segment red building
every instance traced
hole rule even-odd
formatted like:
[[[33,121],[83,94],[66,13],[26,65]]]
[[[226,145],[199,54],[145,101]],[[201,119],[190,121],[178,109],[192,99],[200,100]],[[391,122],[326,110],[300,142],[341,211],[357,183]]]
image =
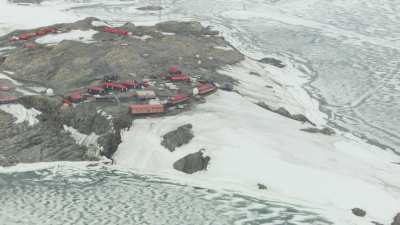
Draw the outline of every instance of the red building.
[[[168,103],[172,105],[174,105],[182,103],[188,100],[189,100],[189,96],[185,94],[178,94],[174,96],[173,96],[168,99]]]
[[[0,104],[6,104],[15,103],[17,101],[17,97],[11,96],[0,96]]]
[[[128,31],[122,29],[110,27],[105,27],[103,31],[105,32],[112,33],[123,36],[127,36],[128,35]]]
[[[88,87],[87,90],[88,93],[94,95],[100,95],[105,93],[105,89],[103,87],[99,86],[91,86],[93,87]]]
[[[212,84],[208,83],[204,84],[201,84],[197,86],[199,96],[200,95],[204,95],[212,92],[217,90],[217,87]]]
[[[130,113],[134,115],[147,114],[154,114],[166,112],[165,111],[164,105],[160,104],[137,104],[133,105],[129,105]]]

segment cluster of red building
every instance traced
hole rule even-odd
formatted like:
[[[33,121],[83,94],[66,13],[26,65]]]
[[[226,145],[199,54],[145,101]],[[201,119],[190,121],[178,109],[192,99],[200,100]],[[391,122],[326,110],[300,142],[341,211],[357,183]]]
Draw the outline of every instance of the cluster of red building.
[[[109,91],[117,91],[124,92],[130,89],[139,89],[149,86],[148,82],[138,82],[134,80],[129,80],[121,82],[114,81],[119,78],[112,79],[107,77],[101,85],[87,87],[87,91],[88,95],[83,95],[79,92],[70,93],[64,102],[68,104],[73,103],[78,103],[93,95],[102,95]],[[141,103],[133,104],[129,106],[130,113],[134,115],[145,114],[152,114],[165,112],[167,106],[173,106],[178,105],[187,101],[192,97],[192,94],[179,93],[175,95],[168,97],[166,103]],[[167,79],[174,82],[183,81],[190,81],[190,77],[184,74],[176,67],[171,67],[167,70],[169,75]],[[204,95],[211,93],[218,89],[213,83],[201,83],[195,87],[195,94]],[[141,101],[157,98],[156,93],[151,90],[137,90],[134,96]]]
[[[10,41],[25,40],[29,40],[35,37],[38,37],[46,35],[52,33],[57,33],[57,29],[53,28],[42,28],[36,31],[31,32],[27,32],[23,33],[18,36],[15,36],[10,39]]]
[[[179,67],[173,66],[168,69],[168,74],[167,79],[173,82],[183,81],[187,82],[191,82],[191,80],[189,76],[187,75],[182,73],[182,71],[177,68]]]

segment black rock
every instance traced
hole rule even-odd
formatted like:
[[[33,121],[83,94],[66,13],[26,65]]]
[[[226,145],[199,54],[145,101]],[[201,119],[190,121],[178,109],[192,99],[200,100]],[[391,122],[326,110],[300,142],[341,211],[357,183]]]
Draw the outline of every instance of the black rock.
[[[163,136],[163,140],[162,140],[161,144],[172,152],[175,151],[176,148],[181,146],[190,142],[190,141],[194,136],[192,132],[192,126],[191,124],[187,124],[177,128],[176,130],[169,132]]]
[[[259,183],[257,185],[260,190],[267,190],[267,186],[263,184]]]
[[[179,171],[181,171],[188,174],[192,174],[199,171],[204,170],[206,170],[209,162],[210,161],[210,157],[208,156],[204,157],[203,155],[203,151],[201,149],[200,151],[188,155],[180,159],[173,164],[173,168]]]
[[[376,221],[371,221],[372,224],[377,225],[385,225]]]
[[[307,122],[312,125],[315,126],[315,125],[316,124],[311,121],[305,116],[301,114],[291,114],[289,111],[282,107],[280,107],[277,109],[275,109],[271,107],[263,102],[260,102],[256,104],[265,109],[281,115],[291,119],[299,121],[304,123]]]
[[[305,128],[300,130],[303,131],[311,133],[319,133],[327,135],[334,135],[335,133],[335,131],[333,129],[326,127],[319,129],[321,128],[317,128],[309,127],[311,128]]]
[[[353,208],[352,211],[353,214],[360,217],[364,217],[366,215],[366,211],[362,209],[358,208]]]
[[[263,58],[258,61],[260,62],[271,65],[275,66],[279,68],[282,68],[286,66],[287,65],[283,64],[283,62],[277,59],[273,58]]]

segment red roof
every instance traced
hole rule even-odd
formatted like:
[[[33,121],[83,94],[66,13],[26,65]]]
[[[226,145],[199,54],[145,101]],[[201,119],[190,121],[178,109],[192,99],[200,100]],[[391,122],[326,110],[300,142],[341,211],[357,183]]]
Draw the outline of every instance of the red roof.
[[[34,44],[26,44],[22,47],[29,49],[32,49],[36,47],[36,45]]]
[[[76,94],[68,96],[73,100],[78,100],[82,99],[82,96],[79,94]]]
[[[132,114],[145,114],[156,113],[160,113],[165,111],[164,106],[161,104],[138,104],[134,105],[130,105],[129,107]]]
[[[4,101],[17,100],[17,98],[13,96],[0,96],[0,100]]]
[[[37,35],[36,32],[29,32],[27,33],[23,33],[19,35],[19,39],[24,40],[28,40],[36,36]]]
[[[110,87],[118,89],[127,89],[127,87],[125,85],[117,83],[109,82],[105,83],[104,84],[105,87]]]
[[[199,94],[204,94],[212,91],[216,89],[217,88],[213,85],[211,84],[200,84],[202,85],[198,85],[197,87],[199,91]]]
[[[182,74],[180,74],[175,76],[169,77],[169,80],[174,81],[189,81],[190,79],[190,77],[186,75]]]
[[[87,88],[89,89],[87,90],[98,91],[104,91],[104,88],[100,86],[92,86]]]
[[[127,36],[128,35],[128,31],[122,29],[110,27],[105,27],[103,31],[105,32],[112,33],[124,36]]]
[[[189,96],[185,94],[177,94],[177,95],[170,97],[170,103],[175,104],[177,104],[185,101],[189,99]]]
[[[178,94],[176,95],[171,97],[171,100],[177,101],[185,99],[188,99],[188,95],[184,94]]]
[[[0,103],[11,103],[17,101],[17,97],[11,96],[0,96]]]
[[[15,88],[13,87],[12,87],[4,85],[0,85],[0,91],[9,91],[13,89]]]
[[[51,33],[55,33],[58,31],[54,28],[43,28],[39,29],[37,32],[36,30],[36,35],[41,36]]]
[[[177,73],[179,70],[177,66],[172,66],[168,68],[168,72],[171,73]]]

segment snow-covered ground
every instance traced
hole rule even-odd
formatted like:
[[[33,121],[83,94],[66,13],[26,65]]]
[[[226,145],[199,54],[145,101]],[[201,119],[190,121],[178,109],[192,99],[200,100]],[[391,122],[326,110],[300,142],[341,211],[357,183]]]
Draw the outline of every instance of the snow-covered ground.
[[[33,108],[29,109],[20,104],[8,104],[6,105],[0,105],[0,110],[1,110],[10,114],[14,116],[16,120],[15,122],[16,124],[24,122],[27,122],[29,126],[32,126],[38,123],[39,121],[36,117],[41,114],[41,112]]]
[[[64,40],[69,40],[80,41],[85,43],[89,43],[94,42],[93,38],[94,37],[92,36],[99,32],[92,30],[83,31],[81,30],[72,30],[66,33],[56,34],[52,34],[41,37],[35,40],[37,43],[44,44],[57,44]]]
[[[212,186],[217,186],[235,190],[254,191],[258,182],[264,184],[269,188],[266,196],[316,208],[329,218],[337,220],[338,224],[369,224],[371,220],[389,222],[400,206],[400,179],[397,175],[400,171],[400,167],[392,163],[399,159],[390,152],[369,145],[347,134],[340,134],[331,137],[319,134],[311,134],[298,130],[307,126],[265,110],[237,94],[220,91],[207,99],[207,103],[199,106],[191,112],[173,117],[135,120],[132,130],[123,133],[123,141],[114,158],[116,164],[135,169],[136,171],[172,177],[181,180],[207,183]],[[211,157],[210,165],[207,171],[188,176],[173,170],[172,165],[179,158],[205,147],[205,154]],[[186,123],[192,123],[195,137],[189,144],[171,153],[160,144],[162,135]],[[361,220],[351,215],[350,210],[356,206],[365,209],[369,215]]]

